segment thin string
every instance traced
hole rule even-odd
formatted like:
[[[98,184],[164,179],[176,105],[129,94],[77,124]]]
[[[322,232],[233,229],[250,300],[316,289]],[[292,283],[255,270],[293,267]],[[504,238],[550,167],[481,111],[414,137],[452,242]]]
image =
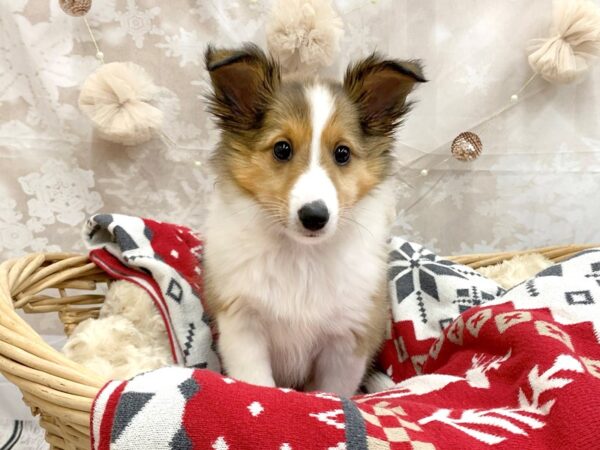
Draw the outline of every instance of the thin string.
[[[473,130],[478,128],[501,115],[521,102],[519,95],[537,78],[538,74],[534,73],[518,90],[516,94],[517,98],[517,102],[509,102],[498,110],[478,122],[470,127],[469,130]],[[423,154],[409,163],[411,166],[426,158],[433,157],[437,154],[435,150],[431,152],[426,152],[408,145],[400,141],[397,143],[418,151]],[[432,166],[425,169],[423,169],[423,175],[427,175],[429,170],[434,169],[445,163],[453,157],[449,156],[448,157]],[[448,141],[437,148],[447,148],[452,141]],[[525,99],[537,94],[544,89],[540,90],[529,94]],[[408,168],[407,164],[404,168]]]
[[[89,33],[91,39],[96,49],[96,57],[102,64],[106,63],[104,61],[104,55],[103,53],[100,49],[87,19],[84,15],[83,20],[86,26]]]
[[[190,151],[197,152],[198,150],[203,151],[210,151],[214,149],[206,147],[193,147],[183,146],[179,144],[173,139],[162,129],[158,134],[158,136],[163,143],[173,150],[182,151]],[[194,160],[194,166],[199,167],[203,165],[202,161],[198,160]]]
[[[538,72],[534,72],[533,74],[524,84],[516,93],[517,97],[538,77]]]
[[[489,116],[483,119],[473,126],[468,129],[472,130],[478,128],[504,113],[521,102],[519,96],[537,77],[537,73],[534,73],[521,87],[513,96],[510,103],[507,104]],[[423,200],[448,174],[449,170],[444,170],[427,190],[421,193],[415,201],[403,209],[403,213],[407,213]],[[452,157],[447,155],[442,161],[432,165],[432,166],[422,169],[420,173],[421,177],[428,176],[430,170],[435,169],[447,163]],[[434,157],[439,154],[434,151],[430,153],[425,153],[420,157],[410,163],[412,165],[428,157]],[[526,98],[528,98],[541,92],[543,89],[529,94]],[[450,142],[449,142],[438,148],[447,147]],[[516,102],[512,101],[515,95],[517,100]],[[407,166],[404,166],[405,170],[411,168]],[[405,184],[411,185],[405,181]]]
[[[484,119],[480,121],[475,125],[470,128],[472,129],[477,128],[486,123],[494,119],[513,107],[520,103],[518,95],[526,89],[529,84],[537,77],[537,73],[534,73],[523,85],[517,92],[516,97],[517,95],[517,101],[513,103],[513,102],[508,103],[497,111],[491,115]],[[538,94],[538,92],[535,93],[530,95]]]

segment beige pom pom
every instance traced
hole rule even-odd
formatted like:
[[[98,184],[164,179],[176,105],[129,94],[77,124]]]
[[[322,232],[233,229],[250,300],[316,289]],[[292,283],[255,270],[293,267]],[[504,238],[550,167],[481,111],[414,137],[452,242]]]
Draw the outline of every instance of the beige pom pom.
[[[339,49],[339,44],[344,32],[343,23],[332,7],[331,0],[279,0],[273,7],[272,13],[267,25],[267,43],[269,51],[281,61],[283,70],[288,72],[297,71],[310,71],[320,67],[330,65]]]
[[[86,14],[90,9],[92,4],[91,0],[59,0],[59,4],[62,10],[67,14],[76,17],[82,16]]]
[[[143,68],[130,62],[121,63],[116,62],[103,65],[84,82],[79,98],[79,105],[81,109],[92,121],[96,129],[102,137],[108,140],[126,145],[136,145],[150,140],[161,127],[163,118],[163,114],[153,103],[156,99],[159,90]]]
[[[569,83],[580,79],[588,70],[593,59],[600,54],[600,8],[591,1],[587,0],[556,0],[554,7],[554,19],[551,31],[551,37],[546,39],[537,39],[532,42],[532,52],[529,57],[529,62],[534,71],[551,83]]]

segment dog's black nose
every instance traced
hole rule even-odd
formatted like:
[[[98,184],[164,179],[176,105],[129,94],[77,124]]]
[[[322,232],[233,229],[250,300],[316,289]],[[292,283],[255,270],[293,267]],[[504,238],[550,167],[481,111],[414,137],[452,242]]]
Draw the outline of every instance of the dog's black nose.
[[[316,231],[322,229],[327,223],[329,219],[329,213],[326,205],[322,200],[318,200],[306,204],[298,210],[298,216],[303,226],[310,231]]]

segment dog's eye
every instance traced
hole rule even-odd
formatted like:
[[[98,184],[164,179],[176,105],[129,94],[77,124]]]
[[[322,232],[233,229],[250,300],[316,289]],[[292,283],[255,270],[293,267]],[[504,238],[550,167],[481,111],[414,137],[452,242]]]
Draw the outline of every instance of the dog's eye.
[[[284,141],[279,141],[274,144],[273,153],[274,157],[279,161],[287,161],[291,160],[292,156],[292,147],[288,142]]]
[[[337,164],[340,165],[344,165],[348,163],[350,159],[351,153],[350,148],[344,145],[339,145],[334,151],[334,158]]]

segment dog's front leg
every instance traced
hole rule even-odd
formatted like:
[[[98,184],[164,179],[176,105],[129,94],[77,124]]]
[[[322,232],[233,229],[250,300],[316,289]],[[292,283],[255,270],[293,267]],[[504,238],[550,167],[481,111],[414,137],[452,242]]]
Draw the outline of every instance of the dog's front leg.
[[[315,390],[327,392],[332,392],[345,397],[351,396],[355,394],[365,373],[367,360],[367,356],[357,354],[357,350],[352,342],[352,338],[345,339],[341,338],[336,338],[327,344],[318,356],[315,363],[312,380],[306,387],[306,391]]]
[[[225,311],[217,316],[217,322],[219,333],[218,345],[223,364],[228,375],[239,380],[262,386],[275,386],[271,366],[267,339],[262,325],[254,315],[238,310],[233,312]]]

